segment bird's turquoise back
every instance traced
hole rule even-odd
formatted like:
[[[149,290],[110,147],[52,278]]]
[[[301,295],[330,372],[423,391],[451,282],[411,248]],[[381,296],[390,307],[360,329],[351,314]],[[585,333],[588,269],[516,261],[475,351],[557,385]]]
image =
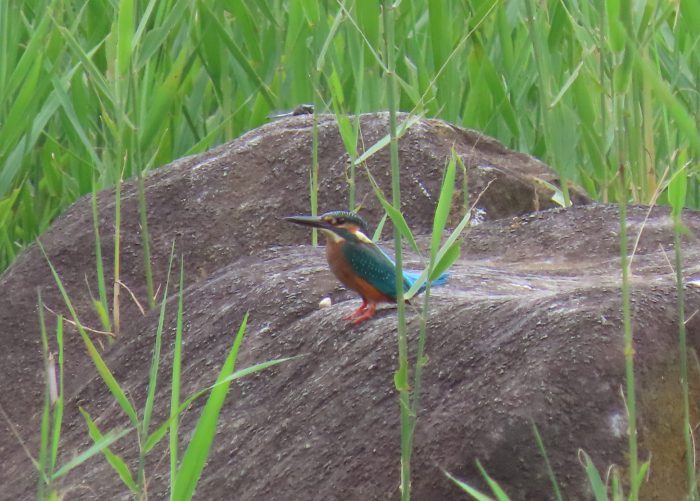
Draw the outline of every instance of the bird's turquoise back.
[[[346,241],[343,246],[343,254],[353,272],[389,297],[395,299],[396,295],[396,269],[394,261],[380,248],[372,243]],[[420,272],[405,270],[403,274],[404,293],[408,291],[420,275]],[[432,285],[441,285],[447,282],[448,275],[445,273],[432,282]]]

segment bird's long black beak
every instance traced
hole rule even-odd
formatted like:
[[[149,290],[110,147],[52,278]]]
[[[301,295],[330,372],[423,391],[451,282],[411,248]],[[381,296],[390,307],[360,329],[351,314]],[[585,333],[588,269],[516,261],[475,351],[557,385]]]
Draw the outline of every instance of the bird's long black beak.
[[[313,227],[323,229],[330,229],[334,228],[320,217],[316,216],[291,216],[289,217],[285,217],[284,220],[290,222],[301,225]]]

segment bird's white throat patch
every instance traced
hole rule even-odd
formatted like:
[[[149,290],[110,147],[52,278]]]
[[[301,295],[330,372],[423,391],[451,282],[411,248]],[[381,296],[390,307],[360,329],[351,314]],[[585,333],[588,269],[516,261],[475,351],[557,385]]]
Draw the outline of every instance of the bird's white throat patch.
[[[320,228],[320,230],[329,242],[330,241],[335,243],[339,243],[341,242],[345,240],[341,237],[341,236],[330,230],[322,228]]]
[[[354,232],[355,236],[361,241],[364,243],[373,243],[371,239],[366,236],[362,231],[358,230]]]

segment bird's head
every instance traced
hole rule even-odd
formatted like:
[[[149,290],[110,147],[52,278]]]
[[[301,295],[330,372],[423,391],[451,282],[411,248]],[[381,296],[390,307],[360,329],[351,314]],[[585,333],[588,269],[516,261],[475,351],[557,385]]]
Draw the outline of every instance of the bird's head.
[[[286,217],[285,220],[296,224],[318,228],[329,240],[334,242],[351,241],[358,241],[366,243],[370,243],[371,239],[367,236],[368,230],[367,224],[360,216],[353,212],[347,211],[332,211],[319,216],[296,216]]]

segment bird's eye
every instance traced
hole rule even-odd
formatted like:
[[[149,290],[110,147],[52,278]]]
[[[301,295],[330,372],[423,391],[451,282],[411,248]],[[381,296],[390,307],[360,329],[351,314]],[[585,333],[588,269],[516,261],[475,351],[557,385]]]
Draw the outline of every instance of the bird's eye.
[[[341,225],[345,223],[345,219],[343,218],[337,218],[336,220],[336,224],[337,224]]]

